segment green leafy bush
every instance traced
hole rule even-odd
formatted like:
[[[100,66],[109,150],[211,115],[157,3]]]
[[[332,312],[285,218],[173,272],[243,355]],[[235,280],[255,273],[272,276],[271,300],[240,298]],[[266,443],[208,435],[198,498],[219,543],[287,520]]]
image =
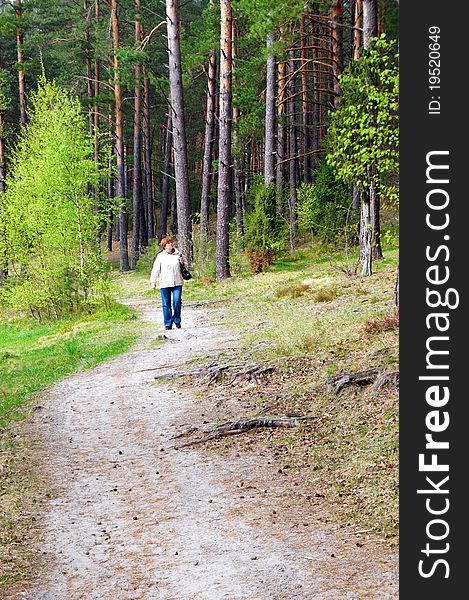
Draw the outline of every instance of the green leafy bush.
[[[327,134],[328,152],[326,161],[335,168],[340,178],[346,183],[352,184],[366,192],[374,185],[380,198],[388,201],[391,205],[398,206],[398,151],[399,141],[398,118],[398,97],[399,89],[397,41],[386,41],[384,34],[363,52],[359,60],[353,61],[339,78],[343,94],[340,100],[339,110],[332,113],[330,127]]]
[[[284,223],[277,213],[275,185],[266,186],[262,183],[256,183],[251,189],[250,195],[253,200],[254,207],[252,212],[246,215],[246,229],[245,252],[253,272],[258,273],[265,270],[268,266],[272,265],[278,253],[284,250],[286,245],[286,232]]]
[[[298,190],[298,202],[297,209],[299,226],[305,231],[311,232],[317,235],[326,243],[335,243],[341,240],[347,228],[356,228],[357,216],[352,213],[348,187],[338,179],[332,167],[325,163],[321,163],[316,173],[316,184],[302,184]]]

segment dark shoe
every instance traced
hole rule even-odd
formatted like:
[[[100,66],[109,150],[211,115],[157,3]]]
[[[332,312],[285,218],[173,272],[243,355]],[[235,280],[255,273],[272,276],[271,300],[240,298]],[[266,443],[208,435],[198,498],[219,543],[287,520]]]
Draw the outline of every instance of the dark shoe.
[[[176,328],[180,329],[181,327],[181,323],[175,323]]]
[[[165,330],[171,330],[172,328],[172,326],[165,326]]]

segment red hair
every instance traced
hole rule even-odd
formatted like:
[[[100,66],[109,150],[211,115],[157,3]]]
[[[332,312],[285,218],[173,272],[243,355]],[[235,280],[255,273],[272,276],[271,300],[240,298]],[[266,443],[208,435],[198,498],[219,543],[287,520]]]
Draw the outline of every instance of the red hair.
[[[161,247],[164,251],[165,246],[169,243],[173,243],[173,239],[170,237],[165,237],[161,240],[160,245]]]

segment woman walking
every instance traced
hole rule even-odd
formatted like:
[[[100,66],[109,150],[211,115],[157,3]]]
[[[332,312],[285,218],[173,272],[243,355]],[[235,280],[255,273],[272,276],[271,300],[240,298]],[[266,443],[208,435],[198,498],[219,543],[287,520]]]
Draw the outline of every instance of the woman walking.
[[[154,262],[150,277],[150,281],[152,289],[156,288],[158,279],[162,301],[162,307],[165,330],[171,330],[173,323],[177,328],[181,328],[181,299],[183,280],[181,272],[181,266],[184,262],[183,258],[177,248],[173,248],[173,240],[169,237],[164,237],[160,243],[162,250],[157,256]]]

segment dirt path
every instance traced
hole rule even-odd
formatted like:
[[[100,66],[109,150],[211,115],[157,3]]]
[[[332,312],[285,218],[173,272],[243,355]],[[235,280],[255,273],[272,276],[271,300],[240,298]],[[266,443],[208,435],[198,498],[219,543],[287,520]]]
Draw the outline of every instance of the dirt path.
[[[280,485],[264,486],[265,479],[272,479],[267,466],[268,456],[224,456],[198,448],[174,450],[172,437],[182,424],[200,423],[209,409],[203,399],[176,381],[156,383],[154,374],[182,367],[191,357],[221,350],[234,342],[214,327],[202,313],[185,306],[183,329],[171,331],[163,346],[142,342],[134,351],[91,370],[71,376],[51,388],[32,420],[32,434],[43,446],[44,465],[52,485],[53,496],[42,521],[40,548],[45,567],[32,587],[18,592],[14,597],[38,600],[235,599],[327,599],[398,598],[397,557],[370,544],[359,548],[355,538],[320,520],[320,515],[310,515],[309,523],[295,522],[294,512],[281,511],[292,491]],[[161,333],[159,308],[139,303],[145,319],[154,323],[150,339]]]

